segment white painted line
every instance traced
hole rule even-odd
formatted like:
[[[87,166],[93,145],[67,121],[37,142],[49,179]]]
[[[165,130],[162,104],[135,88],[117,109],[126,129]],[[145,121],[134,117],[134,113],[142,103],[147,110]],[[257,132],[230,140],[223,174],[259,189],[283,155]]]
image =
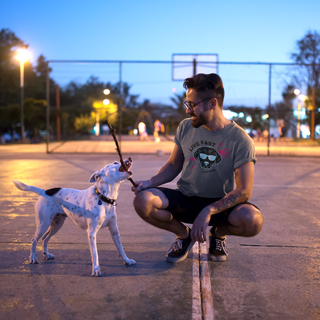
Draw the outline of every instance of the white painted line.
[[[199,268],[199,260],[200,254],[199,250],[200,250],[198,241],[193,246],[192,250],[193,254],[193,262],[192,271],[193,275],[192,290],[192,320],[202,320],[201,301],[200,283]]]
[[[269,185],[265,184],[265,185],[254,184],[254,187],[259,187],[266,188],[270,187],[275,188],[295,188],[312,189],[320,189],[319,186],[313,186],[297,185]]]
[[[214,313],[212,296],[210,275],[209,270],[206,244],[199,244],[197,241],[193,247],[193,268],[192,301],[192,320],[214,320]]]
[[[202,243],[201,245],[200,243],[200,278],[201,296],[202,308],[203,320],[213,320],[214,318],[214,313],[212,296],[211,285],[210,275],[209,271],[207,251],[206,243]]]

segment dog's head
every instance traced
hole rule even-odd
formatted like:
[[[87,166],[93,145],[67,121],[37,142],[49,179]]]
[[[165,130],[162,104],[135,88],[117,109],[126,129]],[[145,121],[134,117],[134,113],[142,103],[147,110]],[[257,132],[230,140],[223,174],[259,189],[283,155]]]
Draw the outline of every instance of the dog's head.
[[[111,164],[106,165],[105,167],[95,172],[91,177],[89,181],[93,183],[99,180],[103,180],[107,183],[117,183],[122,181],[131,177],[132,173],[133,172],[127,171],[131,168],[132,164],[132,160],[133,159],[129,158],[123,161],[126,167],[125,169],[119,162],[116,161]]]

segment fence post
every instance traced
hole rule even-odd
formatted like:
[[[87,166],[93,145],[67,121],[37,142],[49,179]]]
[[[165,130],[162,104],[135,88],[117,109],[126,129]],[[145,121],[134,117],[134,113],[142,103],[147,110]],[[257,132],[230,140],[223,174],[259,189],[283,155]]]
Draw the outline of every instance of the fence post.
[[[269,114],[268,121],[268,137],[267,152],[267,156],[271,155],[270,154],[270,120],[271,102],[271,82],[272,68],[272,64],[269,64],[269,79],[268,102],[268,116]]]
[[[60,89],[58,83],[56,86],[56,100],[57,116],[57,120],[56,118],[57,124],[57,141],[59,141],[61,140],[60,123],[60,93]]]
[[[313,86],[312,91],[312,103],[311,120],[311,135],[312,141],[315,141],[315,89]]]
[[[121,151],[121,144],[122,126],[122,95],[123,91],[122,80],[122,63],[120,60],[119,65],[119,80],[120,78],[119,85],[119,91],[120,95],[118,108],[118,112],[119,128],[119,146]]]
[[[50,80],[49,75],[50,71],[49,66],[49,61],[47,61],[46,64],[47,73],[46,86],[46,98],[47,102],[46,123],[46,153],[49,153],[49,125],[50,107]]]

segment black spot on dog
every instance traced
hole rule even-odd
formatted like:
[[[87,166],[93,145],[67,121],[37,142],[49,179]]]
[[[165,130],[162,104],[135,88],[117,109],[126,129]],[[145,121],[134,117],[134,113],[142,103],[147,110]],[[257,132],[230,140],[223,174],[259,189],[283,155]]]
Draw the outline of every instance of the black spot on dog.
[[[58,192],[60,192],[58,191],[62,188],[51,188],[53,189],[49,189],[45,191],[46,195],[52,196]]]

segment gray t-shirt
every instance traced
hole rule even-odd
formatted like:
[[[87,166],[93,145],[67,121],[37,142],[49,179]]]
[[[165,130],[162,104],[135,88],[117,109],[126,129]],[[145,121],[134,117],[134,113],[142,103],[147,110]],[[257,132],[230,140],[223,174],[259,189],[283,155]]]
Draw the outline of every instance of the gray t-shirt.
[[[177,187],[185,196],[197,196],[207,198],[218,198],[223,197],[234,189],[234,173],[235,169],[247,162],[251,161],[256,162],[254,145],[253,141],[245,131],[233,121],[230,125],[217,131],[210,131],[202,126],[196,129],[192,125],[192,119],[185,119],[179,124],[174,141],[184,154],[184,161],[181,176],[177,183]]]

